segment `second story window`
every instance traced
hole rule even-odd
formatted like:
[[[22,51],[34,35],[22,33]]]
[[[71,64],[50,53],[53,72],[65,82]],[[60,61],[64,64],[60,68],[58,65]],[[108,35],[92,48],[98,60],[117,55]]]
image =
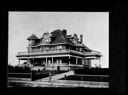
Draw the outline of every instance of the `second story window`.
[[[62,49],[62,46],[60,45],[61,46],[57,46],[57,50]]]
[[[82,48],[80,48],[81,53],[82,52]]]

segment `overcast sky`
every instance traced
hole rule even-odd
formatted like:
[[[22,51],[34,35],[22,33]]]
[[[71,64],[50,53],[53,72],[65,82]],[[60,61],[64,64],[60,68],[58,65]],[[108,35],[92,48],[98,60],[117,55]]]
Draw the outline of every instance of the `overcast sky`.
[[[40,38],[43,34],[45,32],[51,32],[57,29],[65,29],[67,30],[67,34],[72,34],[76,33],[78,36],[79,38],[80,34],[83,34],[83,43],[91,49],[97,51],[102,52],[100,53],[104,56],[101,59],[101,67],[109,67],[109,56],[108,58],[109,52],[109,42],[108,44],[109,38],[109,13],[107,12],[9,12],[9,50],[8,59],[8,63],[10,63],[13,65],[14,65],[18,64],[18,60],[16,57],[17,53],[27,51],[27,47],[26,49],[28,43],[27,38],[28,37],[32,34],[34,34],[38,36]]]

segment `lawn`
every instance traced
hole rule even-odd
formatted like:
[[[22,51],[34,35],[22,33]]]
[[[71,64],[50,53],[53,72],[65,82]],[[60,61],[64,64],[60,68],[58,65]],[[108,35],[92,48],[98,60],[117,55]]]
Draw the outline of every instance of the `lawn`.
[[[106,77],[101,76],[103,77],[99,76],[80,76],[76,75],[72,75],[70,76],[64,77],[59,80],[70,80],[83,81],[91,81],[104,82],[108,82],[110,80],[108,79],[110,78]]]

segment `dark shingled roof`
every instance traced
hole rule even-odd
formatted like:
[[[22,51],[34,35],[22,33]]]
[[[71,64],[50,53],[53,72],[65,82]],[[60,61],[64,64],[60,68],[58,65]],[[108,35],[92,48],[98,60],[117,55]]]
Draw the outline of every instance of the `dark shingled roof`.
[[[31,40],[40,39],[34,34],[31,35],[31,36],[27,38],[27,40]]]
[[[91,49],[86,46],[87,45],[82,44],[82,45],[86,50],[91,51],[93,51]]]
[[[58,29],[56,31],[55,29],[52,33],[51,31],[51,42],[48,44],[52,44],[65,43],[70,44],[75,46],[77,45],[70,40],[73,38],[72,35],[67,35],[66,30],[62,30]],[[31,35],[31,36],[26,39],[30,40],[35,39],[40,39],[34,34]],[[79,44],[76,46],[80,46],[85,47],[83,48],[89,51],[93,51],[92,50],[88,48],[88,47],[83,44],[82,45],[79,41]],[[39,45],[42,43],[39,42],[35,45]]]
[[[56,30],[52,32],[51,33],[52,37],[54,37],[54,40],[52,40],[51,44],[62,43],[68,43],[73,44],[70,40],[66,38],[66,33],[65,32],[58,29],[59,30]]]

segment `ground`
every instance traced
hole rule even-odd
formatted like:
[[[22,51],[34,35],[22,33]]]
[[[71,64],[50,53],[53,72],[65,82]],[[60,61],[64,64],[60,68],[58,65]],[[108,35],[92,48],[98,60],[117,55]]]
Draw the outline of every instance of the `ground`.
[[[65,77],[66,74],[66,77],[73,75],[74,75],[74,71],[70,71],[68,72],[64,72],[60,74],[57,74],[51,77],[51,81],[49,77],[49,76],[44,78],[33,81],[30,81],[32,80],[21,78],[23,79],[19,78],[9,78],[8,81],[9,87],[11,86],[15,86],[22,87],[20,86],[29,87],[82,87],[97,88],[107,88],[109,87],[109,83],[107,82],[102,82],[90,81],[86,81],[70,80],[59,80]]]

